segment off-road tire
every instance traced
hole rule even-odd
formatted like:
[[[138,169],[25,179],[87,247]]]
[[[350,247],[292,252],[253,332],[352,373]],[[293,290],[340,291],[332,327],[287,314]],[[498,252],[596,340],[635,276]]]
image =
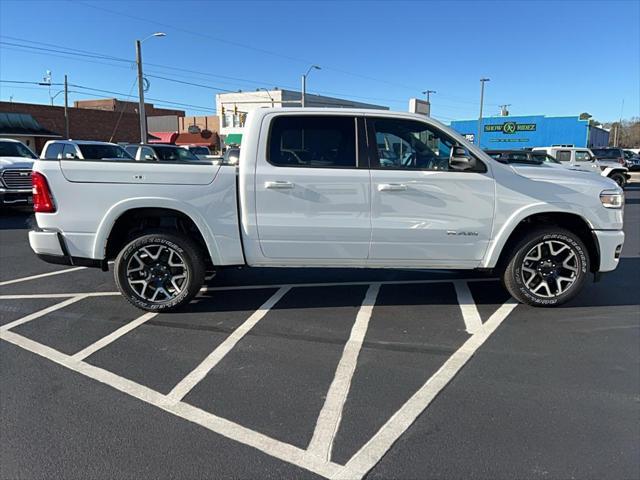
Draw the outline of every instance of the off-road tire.
[[[590,260],[588,251],[582,240],[576,234],[564,229],[551,227],[538,229],[528,234],[517,243],[511,252],[507,265],[502,278],[503,284],[512,297],[518,301],[525,304],[538,307],[553,307],[569,301],[579,293],[585,281],[590,270]],[[539,244],[548,241],[557,241],[568,246],[576,257],[573,267],[577,269],[574,282],[567,289],[556,296],[547,296],[536,294],[527,286],[523,270],[525,257]]]
[[[608,176],[608,178],[612,179],[614,181],[622,188],[626,187],[627,180],[623,173],[615,172]]]
[[[205,258],[200,246],[188,237],[180,233],[171,231],[147,231],[130,241],[120,252],[115,260],[114,275],[117,286],[122,295],[133,305],[140,309],[153,312],[165,312],[177,309],[187,304],[199,291],[204,281],[205,273]],[[140,296],[129,282],[127,274],[127,266],[134,255],[146,246],[164,246],[176,252],[183,262],[186,278],[179,293],[173,298],[163,301],[152,302]]]

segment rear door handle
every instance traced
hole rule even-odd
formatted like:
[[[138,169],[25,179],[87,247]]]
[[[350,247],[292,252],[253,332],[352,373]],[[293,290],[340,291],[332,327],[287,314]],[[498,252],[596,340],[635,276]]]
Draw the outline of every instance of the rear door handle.
[[[291,189],[294,187],[293,183],[292,183],[288,181],[266,181],[264,185],[265,185],[265,188],[270,189]]]
[[[403,191],[407,190],[407,186],[404,184],[394,183],[391,183],[387,184],[378,184],[378,191]]]

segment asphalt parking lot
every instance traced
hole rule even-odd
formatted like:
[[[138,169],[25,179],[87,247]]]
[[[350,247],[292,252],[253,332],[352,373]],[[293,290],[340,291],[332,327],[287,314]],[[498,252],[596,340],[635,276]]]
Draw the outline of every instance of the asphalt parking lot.
[[[117,295],[111,273],[45,264],[32,255],[27,243],[29,211],[3,211],[0,223],[0,475],[4,479],[31,478],[346,478],[589,478],[640,479],[640,183],[629,185],[625,210],[626,241],[620,267],[596,284],[590,283],[576,300],[557,309],[536,309],[514,304],[495,279],[471,274],[390,270],[225,270],[209,280],[206,288],[186,312],[155,315],[138,311]]]

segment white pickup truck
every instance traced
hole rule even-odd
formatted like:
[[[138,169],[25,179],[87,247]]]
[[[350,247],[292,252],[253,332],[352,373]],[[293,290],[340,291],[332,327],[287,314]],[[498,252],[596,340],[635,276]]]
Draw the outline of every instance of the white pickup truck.
[[[611,180],[585,172],[561,171],[546,165],[518,166],[498,163],[449,128],[425,116],[374,110],[281,108],[257,110],[248,116],[238,165],[186,162],[97,161],[68,159],[39,159],[33,167],[34,202],[38,227],[29,234],[31,248],[46,261],[108,268],[108,261],[115,260],[114,271],[119,290],[135,307],[156,312],[184,305],[200,290],[206,270],[230,266],[310,267],[366,267],[494,270],[501,273],[505,287],[518,301],[537,306],[559,305],[577,294],[589,273],[607,272],[616,269],[623,244],[623,191]]]

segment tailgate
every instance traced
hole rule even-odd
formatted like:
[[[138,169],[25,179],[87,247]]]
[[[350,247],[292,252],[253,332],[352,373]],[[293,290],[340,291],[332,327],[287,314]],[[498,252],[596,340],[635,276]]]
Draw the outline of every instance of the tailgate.
[[[104,160],[60,160],[61,171],[66,179],[71,182],[88,183],[150,184],[193,185],[206,185],[212,183],[220,167],[212,163],[206,162],[197,163],[182,162],[143,162],[133,161],[129,162]]]

